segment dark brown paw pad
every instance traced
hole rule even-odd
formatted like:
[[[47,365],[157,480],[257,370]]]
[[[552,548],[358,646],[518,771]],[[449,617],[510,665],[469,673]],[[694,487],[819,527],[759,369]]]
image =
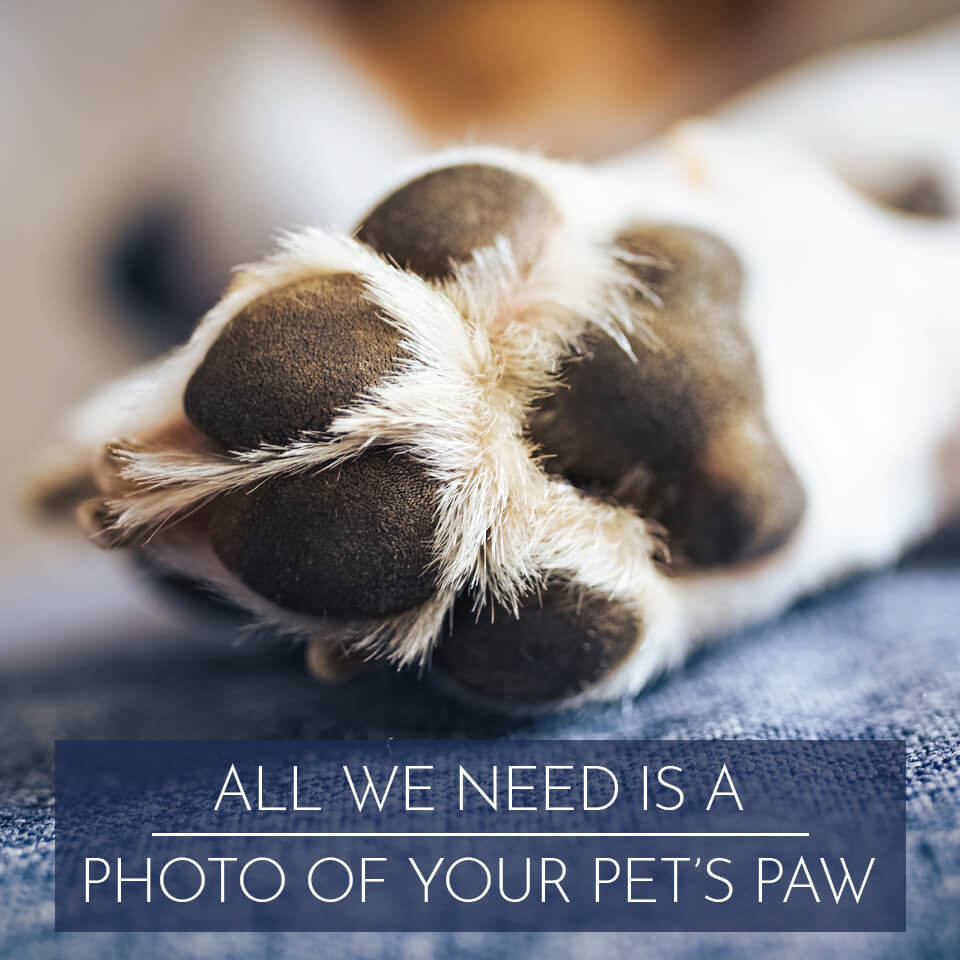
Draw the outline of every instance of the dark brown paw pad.
[[[227,496],[216,507],[211,525],[212,547],[221,561],[242,583],[284,610],[307,615],[351,619],[382,617],[401,612],[428,600],[436,588],[433,547],[437,490],[418,463],[386,450],[377,450],[329,470],[280,478]]]
[[[562,473],[589,492],[611,497],[665,526],[674,559],[697,566],[728,564],[755,558],[781,545],[798,526],[805,504],[805,495],[765,417],[761,379],[750,337],[740,320],[741,267],[734,252],[719,238],[692,228],[658,225],[632,228],[617,239],[626,261],[648,292],[636,302],[661,346],[656,350],[634,337],[634,360],[602,332],[588,337],[583,354],[565,365],[562,387],[540,405],[529,430],[545,455],[546,468]]]
[[[492,244],[502,235],[510,242],[520,270],[529,268],[540,252],[549,228],[559,221],[559,215],[547,194],[532,180],[501,167],[483,164],[462,164],[432,171],[399,188],[368,214],[357,231],[357,238],[380,253],[393,259],[402,267],[430,280],[441,279],[451,274],[451,264],[468,261],[476,250]]]
[[[642,625],[638,617],[622,604],[585,589],[557,581],[522,603],[518,618],[502,607],[484,608],[477,617],[466,599],[456,605],[451,629],[434,653],[433,665],[469,694],[498,705],[513,707],[536,706],[571,698],[604,679],[626,659],[641,638]]]
[[[185,412],[195,426],[230,450],[252,449],[263,443],[282,444],[296,439],[302,431],[324,431],[342,408],[397,369],[399,332],[382,318],[383,309],[367,297],[359,277],[342,273],[308,277],[262,295],[238,312],[224,327],[188,383],[184,398]]]

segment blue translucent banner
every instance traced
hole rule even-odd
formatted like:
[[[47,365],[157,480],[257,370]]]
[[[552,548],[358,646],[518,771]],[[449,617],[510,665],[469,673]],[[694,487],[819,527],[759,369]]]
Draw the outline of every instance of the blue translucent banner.
[[[897,741],[851,742],[530,741],[108,742],[61,741],[56,752],[56,928],[63,931],[446,931],[737,931],[756,930],[901,931],[905,929],[904,743]]]

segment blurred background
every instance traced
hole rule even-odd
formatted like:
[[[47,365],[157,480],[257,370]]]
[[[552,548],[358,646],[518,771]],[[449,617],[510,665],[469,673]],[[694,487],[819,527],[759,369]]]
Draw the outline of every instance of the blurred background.
[[[7,603],[18,597],[24,616],[35,617],[56,576],[92,572],[118,563],[31,516],[24,506],[25,477],[65,410],[111,376],[182,339],[228,281],[231,266],[267,252],[275,229],[311,224],[351,227],[403,156],[465,138],[540,148],[562,157],[598,159],[642,143],[679,116],[704,109],[775,71],[821,50],[923,26],[960,9],[960,0],[643,0],[314,0],[153,0],[149,2],[36,0],[0,4],[0,206],[5,214],[0,269],[5,343],[0,353],[0,408],[6,449],[0,484],[0,574]],[[115,602],[106,586],[89,604]]]

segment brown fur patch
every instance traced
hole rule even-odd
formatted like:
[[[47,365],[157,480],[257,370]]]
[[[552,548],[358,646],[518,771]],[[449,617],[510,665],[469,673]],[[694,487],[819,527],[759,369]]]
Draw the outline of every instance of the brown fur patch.
[[[735,254],[723,241],[699,230],[657,225],[633,228],[617,239],[622,248],[649,261],[629,264],[663,302],[648,319],[663,347],[656,351],[635,340],[636,362],[603,333],[589,337],[582,357],[569,362],[563,374],[564,385],[543,403],[531,421],[530,432],[548,458],[544,463],[593,493],[612,496],[665,525],[674,558],[702,566],[730,563],[755,557],[783,543],[799,522],[806,497],[768,426],[763,409],[763,392],[752,344],[738,317],[743,270]]]
[[[944,184],[936,174],[925,173],[914,176],[900,185],[894,190],[874,198],[899,212],[916,216],[934,219],[949,219],[957,215]]]
[[[185,412],[194,425],[229,449],[253,448],[264,442],[281,444],[296,438],[302,430],[324,431],[340,408],[391,373],[399,353],[398,332],[381,318],[382,309],[366,297],[360,279],[350,274],[333,274],[301,280],[257,298],[230,320],[190,379],[184,397]]]
[[[68,515],[83,501],[97,494],[98,490],[87,466],[83,465],[40,476],[32,482],[28,491],[27,506],[40,517],[49,517],[54,518]]]
[[[451,262],[465,262],[477,248],[490,245],[501,234],[509,239],[521,269],[529,268],[540,252],[547,229],[558,220],[558,214],[546,194],[532,181],[500,167],[481,164],[465,164],[432,171],[401,187],[372,210],[357,231],[357,238],[382,254],[390,256],[401,266],[431,280],[449,276]]]
[[[284,609],[306,614],[350,618],[369,618],[401,612],[427,600],[436,588],[432,547],[435,525],[436,487],[419,464],[387,450],[374,450],[333,470],[280,478],[228,496],[217,504],[211,526],[211,545],[223,564],[251,589]]]
[[[528,598],[521,607],[519,619],[500,607],[483,610],[478,619],[466,601],[460,601],[455,609],[452,633],[442,640],[434,655],[433,664],[469,692],[487,700],[508,706],[539,705],[574,696],[605,677],[625,659],[638,641],[640,624],[630,610],[589,590],[558,582],[549,585],[540,595]]]

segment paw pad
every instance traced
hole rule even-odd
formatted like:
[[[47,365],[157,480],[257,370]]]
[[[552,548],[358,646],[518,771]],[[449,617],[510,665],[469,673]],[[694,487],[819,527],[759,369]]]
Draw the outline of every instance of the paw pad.
[[[426,602],[436,589],[432,552],[436,507],[436,485],[427,479],[423,467],[389,451],[371,451],[332,470],[278,478],[255,488],[227,495],[218,505],[210,529],[212,546],[222,563],[247,586],[281,608],[298,613],[347,619],[386,616]]]
[[[190,379],[184,395],[185,412],[194,425],[230,450],[252,449],[263,443],[284,444],[296,439],[302,431],[325,431],[337,412],[396,368],[399,333],[382,318],[383,308],[367,297],[359,277],[343,273],[302,279],[262,295],[238,312],[225,326]]]
[[[585,337],[582,355],[566,364],[560,388],[541,404],[530,431],[548,458],[547,465],[590,492],[613,497],[663,524],[670,535],[672,556],[699,566],[732,563],[758,556],[782,544],[799,522],[804,502],[803,492],[764,417],[762,384],[750,338],[740,321],[741,267],[733,251],[717,237],[691,228],[656,225],[634,228],[616,238],[628,261],[658,305],[649,314],[649,326],[660,345],[653,350],[633,337],[634,360],[602,332]]]
[[[544,190],[528,178],[500,167],[482,164],[463,164],[429,172],[397,190],[368,214],[357,232],[357,238],[379,252],[393,258],[402,267],[430,280],[441,279],[449,275],[451,262],[467,262],[477,249],[491,245],[500,237],[508,239],[521,270],[529,267],[540,252],[547,231],[559,221],[559,214]]]
[[[567,583],[555,582],[523,601],[517,616],[500,606],[475,613],[468,602],[461,601],[455,609],[451,629],[435,651],[433,664],[469,694],[511,706],[548,704],[575,696],[606,677],[628,657],[642,633],[640,619],[621,603]]]

